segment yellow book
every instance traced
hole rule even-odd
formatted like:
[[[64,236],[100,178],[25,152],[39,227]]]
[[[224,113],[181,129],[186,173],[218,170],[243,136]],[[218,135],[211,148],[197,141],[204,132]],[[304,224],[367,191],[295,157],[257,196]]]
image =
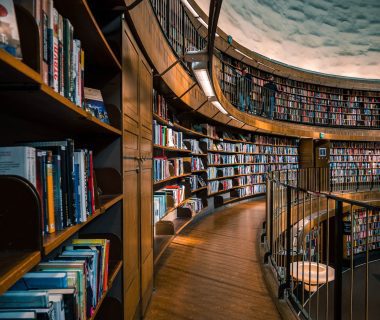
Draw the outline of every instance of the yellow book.
[[[48,233],[54,233],[55,231],[55,221],[54,200],[54,194],[53,169],[52,156],[52,152],[48,151],[50,152],[47,152],[46,173],[46,180],[47,202],[47,215],[48,229]]]

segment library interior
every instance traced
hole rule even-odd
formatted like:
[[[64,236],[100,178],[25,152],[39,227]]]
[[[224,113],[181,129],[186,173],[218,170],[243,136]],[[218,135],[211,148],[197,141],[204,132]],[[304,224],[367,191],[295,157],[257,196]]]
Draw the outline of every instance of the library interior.
[[[245,320],[290,319],[379,320],[380,285],[380,1],[376,0],[280,0],[0,0],[0,319],[61,320]]]

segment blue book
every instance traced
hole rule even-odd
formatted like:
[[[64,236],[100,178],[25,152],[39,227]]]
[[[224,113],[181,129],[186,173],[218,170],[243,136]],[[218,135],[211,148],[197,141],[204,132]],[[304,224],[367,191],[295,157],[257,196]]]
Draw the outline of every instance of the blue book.
[[[49,300],[48,293],[42,290],[40,291],[14,291],[10,290],[1,295],[0,296],[0,309],[14,309],[18,308],[18,309],[41,308],[49,308]]]
[[[74,191],[75,211],[75,216],[76,224],[79,223],[80,223],[81,213],[80,201],[79,182],[79,163],[75,163],[74,166]]]
[[[35,311],[6,311],[0,310],[0,319],[8,319],[6,320],[16,319],[33,320],[37,319],[37,315]]]
[[[62,194],[61,163],[61,159],[60,155],[54,155],[53,153],[53,163],[52,161],[53,169],[53,179],[54,185],[53,183],[54,193],[54,202],[55,222],[55,226],[57,231],[59,231],[63,229],[63,211]]]
[[[68,288],[68,283],[67,274],[64,272],[49,273],[45,272],[31,272],[26,274],[19,280],[16,283],[10,290],[20,290],[41,289],[49,289]]]

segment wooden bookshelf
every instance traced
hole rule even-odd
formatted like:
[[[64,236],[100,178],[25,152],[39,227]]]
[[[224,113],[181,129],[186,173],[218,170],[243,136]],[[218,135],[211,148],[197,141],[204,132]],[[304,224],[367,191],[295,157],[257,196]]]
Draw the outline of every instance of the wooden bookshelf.
[[[190,155],[191,151],[191,150],[182,149],[173,147],[162,146],[160,145],[154,144],[153,146],[154,148],[163,150],[172,152],[176,152],[189,153]]]
[[[26,273],[29,271],[39,263],[41,259],[41,253],[38,251],[31,252],[15,251],[17,252],[4,253],[0,253],[0,295],[5,292]]]
[[[207,188],[207,186],[203,186],[205,187],[201,187],[191,191],[191,193],[194,193],[192,194],[199,192],[203,190],[206,190]]]
[[[175,176],[170,177],[162,180],[156,181],[153,183],[154,186],[161,185],[167,182],[174,180],[180,179],[191,175],[191,173],[186,173],[186,174]]]
[[[84,222],[54,233],[45,235],[43,243],[44,252],[45,256],[54,250],[88,224],[101,215],[105,214],[108,208],[112,207],[115,204],[123,199],[123,195],[118,195],[116,196],[112,196],[110,200],[107,200],[106,199],[99,209],[97,209],[94,214],[88,217],[87,221]],[[105,200],[106,198],[107,199],[111,196],[106,196]]]
[[[89,320],[95,320],[104,301],[107,296],[108,292],[110,291],[117,276],[122,268],[122,261],[111,261],[109,267],[109,273],[108,278],[109,276],[108,284],[108,288],[102,295],[98,302],[97,306]]]

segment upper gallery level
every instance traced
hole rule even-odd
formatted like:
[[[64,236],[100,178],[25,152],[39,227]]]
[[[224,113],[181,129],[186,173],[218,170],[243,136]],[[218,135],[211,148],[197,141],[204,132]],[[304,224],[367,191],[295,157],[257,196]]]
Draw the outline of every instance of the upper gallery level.
[[[201,88],[194,81],[191,68],[183,59],[185,52],[204,49],[207,44],[207,17],[194,1],[145,0],[128,12],[136,27],[136,32],[157,72],[169,89],[170,93],[180,98],[179,100],[201,113],[219,122],[249,130],[301,137],[321,138],[321,133],[326,139],[379,140],[380,134],[377,129],[380,124],[380,81],[333,76],[299,69],[275,62],[245,48],[218,28],[215,40],[212,79],[216,95],[227,115],[208,102]],[[143,34],[143,22],[148,20],[151,32]],[[273,76],[273,85],[268,85],[271,76]]]

